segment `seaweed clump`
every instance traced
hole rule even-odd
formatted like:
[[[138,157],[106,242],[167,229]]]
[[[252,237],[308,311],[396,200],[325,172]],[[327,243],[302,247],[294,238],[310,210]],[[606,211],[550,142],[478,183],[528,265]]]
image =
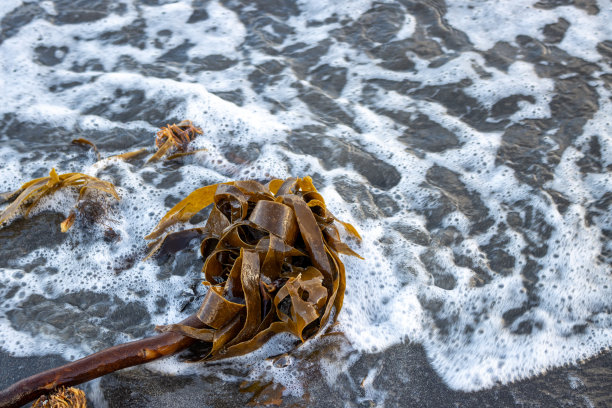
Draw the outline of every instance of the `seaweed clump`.
[[[275,334],[288,331],[302,341],[315,335],[328,322],[334,306],[337,314],[342,306],[345,287],[345,268],[339,257],[340,253],[359,256],[341,241],[336,221],[345,227],[347,233],[360,240],[359,234],[353,226],[339,221],[326,207],[324,199],[314,186],[310,177],[271,181],[265,186],[255,181],[238,181],[208,186],[195,190],[167,213],[147,239],[156,239],[152,252],[166,253],[178,251],[196,236],[201,238],[200,250],[204,260],[203,273],[208,291],[196,316],[206,326],[196,329],[180,323],[158,327],[160,331],[177,333],[212,344],[206,359],[217,359],[246,354],[260,347]],[[212,203],[212,208],[205,226],[171,233],[163,235],[165,230],[179,222],[185,222]]]
[[[179,323],[158,327],[162,334],[114,346],[78,360],[24,379],[0,391],[0,408],[18,407],[58,387],[79,384],[123,368],[145,363],[183,351],[193,345],[208,346],[204,360],[214,360],[242,355],[258,349],[277,333],[291,333],[303,342],[320,332],[330,320],[336,318],[342,307],[345,288],[345,268],[338,254],[358,256],[347,244],[341,241],[337,223],[343,226],[348,235],[361,239],[353,225],[339,221],[326,207],[323,197],[317,192],[310,177],[271,181],[265,185],[255,181],[237,181],[205,186],[194,191],[169,211],[146,239],[153,240],[151,254],[172,253],[184,248],[195,238],[200,238],[200,250],[204,259],[203,273],[208,291],[198,312]],[[213,203],[207,223],[202,227],[167,233],[170,226],[187,221]]]
[[[157,151],[149,158],[148,162],[156,161],[167,155],[166,159],[171,159],[182,156],[195,153],[197,151],[188,151],[188,145],[198,134],[202,134],[202,130],[194,126],[190,120],[183,120],[177,124],[167,125],[159,130],[156,135],[155,144]],[[175,154],[169,154],[173,152]]]
[[[86,408],[87,406],[85,393],[79,389],[71,387],[68,388],[62,387],[49,395],[45,395],[40,397],[32,404],[32,408]]]
[[[0,225],[9,221],[21,211],[25,218],[38,205],[43,198],[49,196],[59,190],[72,187],[79,189],[79,195],[77,203],[68,216],[61,224],[61,231],[65,232],[73,225],[76,218],[76,214],[75,209],[79,210],[83,208],[83,200],[90,191],[95,190],[109,194],[119,201],[119,197],[112,183],[81,173],[66,173],[58,175],[55,169],[52,168],[48,177],[37,178],[24,184],[17,190],[3,196],[6,202],[13,200],[4,211],[0,213]]]

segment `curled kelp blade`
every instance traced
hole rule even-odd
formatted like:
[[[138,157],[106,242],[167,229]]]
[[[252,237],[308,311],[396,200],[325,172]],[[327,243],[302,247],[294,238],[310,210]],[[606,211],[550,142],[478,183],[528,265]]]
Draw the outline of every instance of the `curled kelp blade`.
[[[56,170],[52,168],[48,177],[38,178],[25,183],[21,187],[18,192],[13,194],[14,199],[0,215],[0,225],[11,220],[21,212],[26,218],[30,213],[44,197],[48,196],[60,189],[67,188],[79,188],[79,199],[80,201],[89,190],[95,190],[106,193],[119,200],[119,196],[116,191],[112,183],[81,173],[71,173],[57,174]],[[73,209],[68,217],[61,225],[62,232],[66,232],[67,229],[71,227],[74,222],[75,217]]]
[[[207,186],[197,189],[172,208],[146,238],[157,239],[157,246],[161,253],[176,251],[194,236],[200,235],[205,283],[209,289],[196,316],[206,327],[197,329],[179,325],[161,326],[159,330],[177,332],[189,337],[212,343],[207,359],[219,359],[248,353],[260,347],[274,335],[283,332],[291,333],[303,342],[314,335],[328,322],[334,308],[337,315],[341,308],[345,287],[345,270],[338,254],[358,256],[340,237],[336,223],[340,224],[351,237],[360,238],[353,225],[339,222],[326,207],[324,198],[318,193],[310,177],[271,181],[266,185],[253,181],[237,181]],[[160,238],[170,226],[185,222],[210,204],[212,208],[205,226],[167,234]]]

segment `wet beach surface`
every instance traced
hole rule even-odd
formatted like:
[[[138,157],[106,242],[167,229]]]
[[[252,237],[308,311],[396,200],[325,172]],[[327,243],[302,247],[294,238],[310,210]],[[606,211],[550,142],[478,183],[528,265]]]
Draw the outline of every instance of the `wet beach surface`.
[[[68,234],[58,230],[77,196],[60,192],[26,219],[18,218],[0,229],[0,388],[25,376],[118,343],[153,334],[154,325],[175,322],[196,311],[204,295],[198,244],[166,259],[144,261],[147,235],[166,211],[197,187],[222,181],[311,175],[335,214],[359,228],[365,242],[351,242],[366,261],[346,259],[348,279],[344,309],[330,333],[294,350],[295,339],[284,337],[252,357],[206,365],[184,363],[175,358],[109,375],[84,387],[93,407],[237,406],[277,403],[283,406],[579,406],[612,407],[612,274],[612,33],[609,3],[589,1],[450,2],[439,1],[355,2],[331,6],[328,2],[266,1],[9,1],[0,4],[0,80],[5,106],[0,109],[0,193],[14,190],[29,179],[46,176],[50,170],[84,172],[115,183],[122,200],[107,203],[107,217],[98,224],[81,215]],[[178,160],[146,165],[144,156],[129,162],[106,160],[98,163],[91,150],[70,143],[79,136],[95,143],[103,157],[152,146],[158,127],[189,118],[205,132],[192,144],[207,151]]]

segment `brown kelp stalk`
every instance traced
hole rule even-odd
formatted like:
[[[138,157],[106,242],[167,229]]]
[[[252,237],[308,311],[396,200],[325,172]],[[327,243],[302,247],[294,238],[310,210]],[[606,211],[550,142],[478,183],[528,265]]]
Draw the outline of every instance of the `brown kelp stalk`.
[[[70,386],[80,384],[121,369],[149,362],[168,355],[174,354],[186,348],[193,343],[194,339],[175,333],[164,333],[156,336],[115,346],[62,366],[48,370],[24,379],[14,384],[0,392],[0,408],[17,408],[61,386]],[[184,320],[182,324],[198,327],[203,325],[198,319],[192,316]]]
[[[345,287],[345,270],[338,253],[359,256],[340,240],[336,221],[343,225],[348,233],[358,239],[359,235],[352,225],[338,221],[327,209],[323,198],[317,191],[309,177],[301,179],[273,180],[266,185],[253,181],[237,181],[202,187],[191,193],[168,212],[147,239],[154,239],[152,253],[167,254],[180,250],[195,238],[201,238],[200,248],[204,261],[203,272],[209,289],[198,312],[184,322],[158,327],[166,334],[111,348],[62,367],[23,380],[0,393],[0,408],[18,406],[56,387],[81,383],[119,369],[142,363],[180,351],[196,340],[210,343],[210,349],[204,360],[222,359],[246,354],[260,347],[276,334],[287,331],[303,341],[318,333],[333,315],[335,319],[342,306]],[[200,211],[214,203],[205,226],[169,233],[164,232],[175,224],[187,221]]]

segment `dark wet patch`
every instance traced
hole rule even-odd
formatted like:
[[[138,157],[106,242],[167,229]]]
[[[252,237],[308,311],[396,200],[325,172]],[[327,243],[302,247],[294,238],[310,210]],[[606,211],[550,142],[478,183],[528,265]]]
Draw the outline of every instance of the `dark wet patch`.
[[[518,52],[517,48],[510,44],[502,41],[503,42],[498,42],[489,50],[483,52],[483,55],[487,64],[496,68],[503,71],[507,72],[510,65],[514,63],[516,59],[517,52]]]
[[[146,33],[146,22],[143,18],[138,18],[120,29],[115,31],[109,31],[102,33],[99,37],[100,40],[105,43],[109,43],[115,45],[124,45],[126,44],[141,49],[145,48],[147,38]]]
[[[576,163],[579,166],[580,170],[583,174],[590,173],[599,173],[603,170],[601,146],[598,136],[594,135],[590,137],[590,138],[586,146],[582,146],[583,157],[579,159]]]
[[[0,21],[0,45],[5,40],[17,34],[20,29],[36,18],[42,17],[46,14],[42,8],[36,3],[23,3],[7,13]]]
[[[29,357],[18,357],[7,353],[3,350],[0,350],[0,367],[3,367],[0,371],[0,390],[28,376],[33,375],[58,366],[67,363],[65,359],[58,355],[37,356]]]
[[[419,258],[426,270],[431,276],[433,280],[433,285],[446,290],[452,290],[456,287],[457,281],[454,275],[450,273],[440,264],[436,258],[436,252],[430,249],[429,249],[420,254]],[[439,326],[440,330],[445,328],[440,326],[445,326],[450,323],[445,320],[444,325]]]
[[[411,91],[417,88],[421,85],[419,82],[407,80],[399,81],[390,80],[386,79],[369,79],[367,82],[388,91],[393,91],[403,95],[407,94]]]
[[[157,99],[146,99],[144,90],[124,90],[119,88],[114,91],[113,98],[102,98],[102,103],[84,110],[84,114],[98,115],[103,117],[112,121],[129,122],[139,120],[143,120],[154,125],[162,121],[172,123],[176,123],[180,122],[181,118],[168,118],[167,113],[177,107],[181,101],[177,99],[172,98],[163,102]]]
[[[109,0],[54,0],[54,5],[56,14],[48,17],[51,22],[58,25],[67,24],[73,24],[96,21],[106,17],[112,13],[122,14],[126,10],[126,5],[122,3],[113,2]]]
[[[253,71],[247,76],[255,93],[262,93],[266,87],[275,84],[283,77],[279,74],[285,69],[285,65],[276,60],[270,60],[262,64],[257,65]]]
[[[425,2],[409,0],[401,0],[400,2],[405,6],[408,11],[417,21],[418,25],[423,31],[428,38],[436,38],[442,41],[443,45],[448,49],[458,51],[464,51],[470,49],[472,46],[467,35],[461,31],[449,25],[444,17],[447,11],[444,2]]]
[[[136,72],[146,76],[161,78],[174,78],[178,77],[178,71],[171,68],[173,64],[168,64],[169,66],[158,64],[142,64],[129,55],[122,55],[119,59],[113,70],[114,72],[129,71]]]
[[[25,331],[35,336],[42,333],[55,337],[67,344],[80,345],[84,343],[95,349],[99,349],[113,345],[118,335],[127,334],[138,338],[151,330],[150,317],[145,307],[137,302],[125,302],[116,297],[104,294],[87,291],[81,291],[60,296],[56,298],[49,298],[39,295],[31,295],[19,304],[17,308],[6,312],[8,319],[16,330]],[[99,319],[104,319],[102,325]]]
[[[563,6],[567,6],[571,5],[579,9],[581,9],[592,15],[598,14],[600,10],[597,4],[597,0],[541,0],[532,5],[536,8],[547,9],[552,9]]]
[[[0,267],[5,267],[7,268],[20,266],[18,259],[26,255],[39,248],[46,248],[50,249],[55,248],[65,241],[68,236],[60,231],[60,223],[66,218],[62,214],[51,212],[44,212],[39,214],[25,218],[18,217],[11,223],[0,228],[0,247],[4,255],[0,257]],[[31,265],[29,269],[33,269]]]
[[[505,233],[501,227],[496,234],[492,236],[488,243],[480,246],[481,250],[487,255],[489,269],[494,272],[503,276],[509,276],[514,272],[516,264],[516,260],[514,256],[508,253],[505,249],[510,242],[510,238]]]
[[[231,102],[239,106],[243,106],[244,102],[244,95],[241,88],[230,91],[212,91],[212,93],[227,101]]]
[[[295,131],[289,136],[288,141],[292,149],[299,153],[311,155],[320,159],[322,164],[327,170],[348,165],[361,174],[376,188],[387,190],[398,184],[401,178],[400,173],[391,165],[360,147],[345,141],[327,136],[322,133],[323,129],[318,127],[309,126]]]
[[[187,66],[186,71],[187,73],[192,74],[203,71],[221,71],[229,68],[237,64],[239,62],[237,60],[231,59],[219,54],[214,54],[203,57],[196,57],[192,59]]]
[[[35,55],[36,55],[35,60],[42,65],[51,66],[57,65],[63,61],[69,49],[65,46],[56,47],[56,46],[47,47],[45,46],[39,46],[34,49]]]
[[[360,16],[356,23],[355,30],[360,32],[363,38],[378,43],[386,43],[392,40],[403,25],[405,18],[405,12],[402,7],[398,4],[381,3],[375,2],[372,7]]]
[[[184,179],[180,171],[172,171],[170,172],[165,172],[163,177],[156,186],[159,189],[167,189],[175,187],[179,183]],[[173,205],[177,203],[173,203]]]
[[[270,14],[265,11],[250,7],[249,4],[237,1],[225,2],[225,6],[235,12],[246,29],[246,38],[244,44],[241,46],[244,50],[257,49],[270,55],[277,55],[278,51],[274,48],[283,43],[286,37],[294,32],[292,28],[283,22],[283,16],[289,16],[292,12],[287,9],[278,8],[274,13]],[[272,2],[266,3],[266,7],[274,7],[275,3],[284,2],[285,0],[280,0],[277,2]],[[290,4],[291,0],[286,1]],[[274,15],[275,13],[281,16]]]
[[[165,64],[179,66],[188,61],[189,59],[188,52],[195,44],[188,40],[185,40],[183,43],[169,50],[162,55],[157,59],[157,62]]]
[[[95,58],[93,59],[89,59],[83,62],[75,61],[70,69],[75,72],[80,73],[91,71],[105,71],[104,67],[102,63],[99,59]]]
[[[453,207],[460,211],[468,217],[473,224],[472,229],[472,233],[482,232],[490,226],[491,222],[488,217],[489,213],[488,209],[483,202],[477,192],[468,190],[464,183],[460,180],[460,175],[442,166],[434,165],[426,172],[426,180],[429,185],[439,190],[450,202],[452,207],[449,210]]]
[[[307,88],[299,83],[294,83],[293,86],[298,90],[298,98],[307,105],[308,109],[315,115],[315,119],[328,125],[334,125],[339,123],[344,124],[355,129],[356,125],[354,123],[353,114],[347,111],[347,108],[339,105],[331,98],[324,93],[315,88]]]
[[[522,181],[531,185],[541,185],[547,181],[552,180],[553,176],[551,169],[552,166],[547,163],[545,151],[552,147],[546,136],[546,131],[549,125],[548,121],[540,120],[524,120],[517,124],[511,126],[503,133],[501,145],[498,150],[497,157],[497,163],[504,163],[516,169],[516,176]]]
[[[227,144],[222,147],[223,154],[227,160],[238,165],[242,165],[254,162],[258,158],[261,153],[261,145],[254,142],[250,142],[247,146]]]
[[[346,77],[348,69],[344,67],[334,67],[327,64],[323,64],[310,72],[311,84],[317,87],[333,98],[337,98],[339,96],[347,82]]]
[[[430,244],[431,240],[430,236],[428,232],[417,227],[411,225],[407,225],[400,223],[393,224],[393,228],[401,234],[404,238],[410,242],[423,246],[427,246]]]
[[[296,1],[292,0],[254,0],[252,3],[255,5],[257,10],[261,12],[285,19],[290,17],[299,15],[300,11]]]
[[[386,43],[370,50],[373,57],[382,60],[378,65],[389,70],[403,72],[413,70],[415,64],[407,55],[409,41],[393,41],[395,42]]]
[[[281,51],[282,55],[286,55],[288,57],[287,61],[289,62],[297,77],[301,79],[305,77],[308,71],[313,67],[317,66],[322,58],[328,51],[332,43],[330,39],[326,39],[313,46],[303,43],[297,43],[287,47]]]
[[[527,102],[531,104],[535,104],[535,98],[530,95],[517,94],[506,97],[499,100],[492,106],[491,111],[491,116],[497,118],[505,118],[512,115],[520,110],[519,102],[523,101]]]
[[[519,46],[517,58],[531,63],[535,65],[536,73],[541,77],[557,78],[563,76],[573,76],[569,74],[579,74],[581,80],[592,77],[593,73],[600,70],[599,66],[593,63],[588,62],[580,58],[571,55],[554,45],[548,45],[538,40],[528,36],[522,35],[516,36],[516,42]]]
[[[526,119],[507,128],[502,137],[502,143],[498,151],[497,162],[506,164],[516,170],[517,177],[522,181],[533,186],[539,186],[552,179],[554,170],[566,148],[582,133],[584,125],[599,109],[598,94],[595,87],[587,80],[599,68],[595,65],[571,56],[554,46],[549,46],[528,36],[517,36],[517,43],[521,46],[518,56],[534,64],[538,76],[555,78],[554,94],[550,103],[551,118],[543,120]]]
[[[417,114],[416,118],[404,124],[407,127],[402,136],[399,137],[399,140],[407,144],[411,148],[424,150],[430,152],[441,152],[446,150],[455,148],[460,146],[459,140],[454,133],[448,130],[436,122],[433,121],[423,114]]]
[[[471,79],[465,79],[457,83],[448,84],[436,86],[426,86],[413,91],[409,94],[414,98],[437,102],[447,108],[447,113],[451,115],[459,118],[480,131],[490,131],[499,129],[504,127],[505,122],[493,122],[489,121],[489,111],[475,98],[470,96],[462,89],[472,85]]]
[[[557,21],[556,23],[552,23],[545,25],[543,29],[543,33],[545,37],[545,41],[549,43],[558,43],[562,41],[564,37],[566,32],[570,25],[569,21],[561,17]]]
[[[352,212],[358,219],[377,219],[382,217],[383,215],[375,203],[373,195],[369,192],[367,186],[357,182],[357,181],[345,178],[336,178],[333,183],[336,190],[345,202],[357,204],[354,208]]]
[[[193,0],[191,7],[193,9],[192,13],[187,21],[187,24],[191,24],[206,20],[210,17],[206,9],[208,3],[207,0]]]
[[[138,367],[130,370],[124,370],[105,376],[101,381],[104,399],[109,406],[142,407],[178,407],[205,406],[224,408],[230,408],[240,406],[247,406],[251,395],[238,392],[239,384],[233,381],[222,379],[215,375],[184,375],[168,376],[151,371],[144,367]],[[221,366],[218,370],[219,373],[227,372],[228,378],[245,375],[232,369]]]
[[[608,63],[612,65],[612,40],[606,40],[597,44],[596,49],[598,53],[605,57],[608,61]]]

